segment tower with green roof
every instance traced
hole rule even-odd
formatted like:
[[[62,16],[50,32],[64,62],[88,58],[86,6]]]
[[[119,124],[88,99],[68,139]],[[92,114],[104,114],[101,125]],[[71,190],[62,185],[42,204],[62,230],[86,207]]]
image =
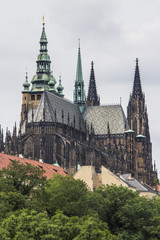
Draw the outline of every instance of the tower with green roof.
[[[76,78],[74,88],[74,104],[78,105],[81,111],[82,113],[85,105],[85,95],[84,84],[82,72],[81,54],[80,45],[80,44],[79,42],[78,55],[77,65]]]
[[[51,70],[51,64],[50,57],[48,53],[47,46],[48,43],[45,30],[45,26],[44,17],[43,20],[43,25],[42,32],[40,40],[40,51],[36,61],[37,65],[37,68],[36,73],[33,77],[31,83],[31,89],[28,88],[30,88],[30,84],[28,81],[28,76],[26,73],[26,78],[24,83],[23,85],[24,89],[22,92],[22,104],[21,121],[22,123],[25,119],[26,114],[29,110],[29,108],[36,109],[38,105],[42,95],[45,90],[58,95],[62,97],[64,96],[62,92],[64,90],[62,89],[58,90],[58,88],[56,91],[55,83],[56,85],[56,80]],[[61,85],[60,88],[64,88]]]
[[[36,76],[35,74],[31,81],[32,85],[31,92],[42,92],[45,90],[49,90],[49,86],[48,84],[52,77],[50,69],[50,63],[51,65],[50,57],[48,54],[47,45],[48,43],[45,31],[45,24],[43,20],[43,27],[41,36],[40,41],[40,52],[37,58],[36,64],[37,62],[37,67]]]

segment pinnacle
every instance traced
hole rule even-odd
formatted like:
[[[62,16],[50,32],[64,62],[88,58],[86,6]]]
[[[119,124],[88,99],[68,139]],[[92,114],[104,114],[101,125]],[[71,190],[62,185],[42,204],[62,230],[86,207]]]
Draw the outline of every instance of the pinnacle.
[[[94,68],[93,66],[94,64],[92,60],[91,65],[90,81],[89,83],[88,94],[87,99],[88,105],[92,105],[95,106],[99,105],[99,101],[97,93],[96,84],[94,72]]]
[[[77,67],[76,78],[76,82],[82,83],[83,81],[82,70],[81,55],[80,44],[79,42],[78,54]]]
[[[133,88],[132,97],[136,98],[137,96],[141,98],[142,96],[142,90],[140,77],[139,68],[138,62],[139,62],[138,58],[136,58],[136,61],[135,74]]]

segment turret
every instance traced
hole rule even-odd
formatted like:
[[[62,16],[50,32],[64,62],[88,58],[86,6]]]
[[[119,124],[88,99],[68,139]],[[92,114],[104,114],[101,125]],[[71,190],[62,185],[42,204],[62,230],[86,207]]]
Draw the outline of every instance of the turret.
[[[63,91],[64,88],[61,83],[61,76],[59,76],[59,84],[57,88],[58,94],[63,97],[64,96]]]
[[[51,92],[53,92],[51,91],[56,92],[55,86],[56,82],[56,80],[52,74],[52,73],[51,71],[50,77],[50,81],[48,83],[49,87],[49,91]]]
[[[23,85],[24,89],[24,92],[29,92],[30,83],[28,81],[28,72],[26,72],[26,77],[25,81]]]

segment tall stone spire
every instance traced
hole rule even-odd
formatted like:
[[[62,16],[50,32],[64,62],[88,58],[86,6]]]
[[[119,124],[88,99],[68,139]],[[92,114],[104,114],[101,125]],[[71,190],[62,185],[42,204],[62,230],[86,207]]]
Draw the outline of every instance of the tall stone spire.
[[[85,103],[85,97],[84,84],[82,72],[81,54],[80,47],[80,41],[79,43],[78,54],[77,67],[76,78],[75,82],[74,97],[74,103],[78,105],[79,106],[81,111],[83,111]]]
[[[97,93],[96,84],[94,70],[93,64],[94,66],[93,60],[91,63],[91,71],[89,84],[88,93],[86,105],[89,106],[99,106],[100,104],[100,103]]]
[[[139,68],[138,62],[138,58],[136,58],[136,63],[135,74],[133,87],[132,96],[134,98],[138,98],[136,97],[142,98],[143,94],[142,95],[142,90],[140,77]]]

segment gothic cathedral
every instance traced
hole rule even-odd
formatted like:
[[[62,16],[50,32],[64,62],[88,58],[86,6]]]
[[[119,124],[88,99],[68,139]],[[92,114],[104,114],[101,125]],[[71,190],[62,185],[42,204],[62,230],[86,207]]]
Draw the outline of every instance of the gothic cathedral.
[[[138,59],[136,59],[136,64],[133,88],[132,94],[130,96],[127,112],[127,118],[125,115],[121,104],[100,106],[100,98],[97,93],[94,69],[94,62],[91,63],[91,71],[87,97],[85,94],[81,60],[81,50],[79,45],[78,50],[78,54],[76,78],[74,88],[73,102],[64,98],[62,82],[60,75],[58,85],[56,88],[56,80],[50,68],[51,63],[47,48],[48,43],[45,30],[45,23],[43,22],[42,34],[40,40],[40,52],[37,58],[37,71],[29,84],[27,73],[25,81],[23,85],[24,89],[22,92],[22,105],[20,127],[18,134],[16,124],[13,130],[13,135],[8,130],[6,134],[5,145],[3,142],[3,133],[0,128],[0,151],[4,151],[8,154],[12,154],[16,155],[21,154],[27,158],[38,160],[52,164],[57,163],[65,169],[71,174],[75,173],[82,165],[94,165],[98,173],[102,164],[114,173],[130,173],[139,180],[152,186],[154,181],[157,176],[155,169],[152,164],[152,144],[150,141],[150,134],[149,130],[147,109],[145,103],[145,98],[142,89],[139,70]]]

